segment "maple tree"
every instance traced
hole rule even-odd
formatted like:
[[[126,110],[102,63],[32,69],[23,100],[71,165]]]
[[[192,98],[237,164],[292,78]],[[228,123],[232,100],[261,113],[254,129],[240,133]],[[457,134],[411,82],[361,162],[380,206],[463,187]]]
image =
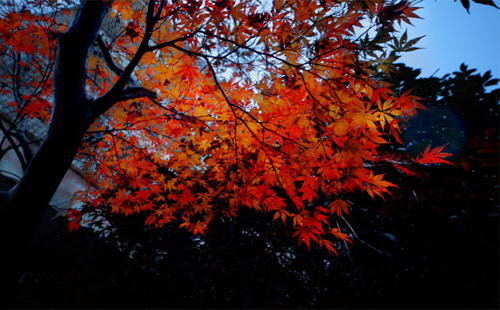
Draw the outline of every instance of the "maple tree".
[[[452,152],[455,156],[464,151],[469,139],[473,141],[478,140],[480,136],[493,138],[495,134],[498,135],[498,125],[499,109],[498,105],[499,91],[497,86],[499,80],[493,77],[489,71],[483,74],[474,73],[476,69],[470,69],[463,63],[458,70],[441,78],[431,77],[425,78],[419,77],[420,70],[411,69],[401,64],[396,64],[398,72],[392,76],[390,81],[393,85],[393,89],[399,93],[407,91],[411,89],[413,94],[425,99],[424,104],[429,110],[421,110],[416,118],[412,119],[403,130],[401,136],[411,154],[415,155],[423,151],[431,141],[436,145],[448,144],[447,150]],[[490,151],[482,150],[482,154]],[[493,90],[485,91],[489,88]]]
[[[0,26],[3,56],[12,58],[3,64],[8,68],[2,92],[15,98],[9,104],[18,115],[3,132],[5,137],[13,137],[23,119],[37,119],[49,125],[47,135],[37,152],[24,162],[25,173],[17,185],[4,195],[0,218],[2,243],[15,254],[28,242],[44,210],[75,157],[85,162],[85,177],[91,187],[79,196],[85,207],[69,211],[70,229],[77,229],[82,221],[114,214],[143,214],[145,226],[160,227],[174,221],[195,234],[204,234],[214,217],[234,217],[242,207],[275,214],[273,218],[292,225],[299,242],[310,246],[312,241],[334,253],[333,239],[349,240],[345,234],[332,225],[332,220],[350,209],[342,195],[359,191],[382,197],[392,185],[376,167],[383,162],[402,167],[409,164],[443,162],[441,149],[428,150],[418,159],[403,157],[393,151],[393,143],[398,143],[400,123],[423,107],[409,91],[397,96],[380,77],[389,73],[397,52],[412,51],[418,39],[397,38],[396,24],[410,23],[417,9],[410,1],[294,1],[276,0],[272,2],[219,0],[157,1],[85,1],[77,8],[72,2],[27,1],[25,8],[13,1],[13,8],[3,11]],[[20,159],[30,152],[22,152],[22,138],[10,141]]]

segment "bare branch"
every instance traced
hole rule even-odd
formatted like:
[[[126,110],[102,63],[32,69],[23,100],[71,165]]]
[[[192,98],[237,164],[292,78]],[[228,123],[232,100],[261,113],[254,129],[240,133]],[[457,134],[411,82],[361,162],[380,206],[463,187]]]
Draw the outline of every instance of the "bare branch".
[[[148,51],[152,51],[164,48],[165,47],[172,47],[180,49],[187,53],[193,53],[193,52],[183,49],[174,44],[176,43],[193,37],[199,32],[200,32],[203,27],[203,26],[196,29],[196,30],[189,34],[169,41],[151,46],[148,47]],[[199,54],[200,57],[203,54]]]
[[[146,27],[144,35],[138,49],[128,64],[123,71],[115,85],[102,96],[94,101],[91,113],[88,117],[88,121],[92,120],[101,115],[117,102],[119,102],[126,85],[128,84],[132,74],[142,57],[148,50],[148,43],[151,37],[155,25],[157,21],[154,15],[154,0],[150,0],[148,4],[148,9],[146,17]]]
[[[2,121],[0,121],[0,130],[3,132],[4,136],[7,140],[11,146],[15,146],[16,144],[12,138],[11,130],[7,130],[4,125]],[[22,167],[23,171],[25,171],[27,167],[27,162],[25,158],[21,152],[18,147],[13,147],[13,149],[17,156]]]
[[[101,34],[97,38],[97,42],[99,47],[103,54],[104,59],[109,68],[116,74],[119,76],[123,75],[124,70],[118,66],[117,66],[112,57],[110,53],[110,47],[107,47]]]

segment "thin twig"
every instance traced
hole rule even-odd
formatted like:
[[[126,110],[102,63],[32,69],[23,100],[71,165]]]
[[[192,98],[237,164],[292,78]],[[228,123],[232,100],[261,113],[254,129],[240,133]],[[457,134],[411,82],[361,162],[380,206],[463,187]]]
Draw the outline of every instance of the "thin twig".
[[[345,240],[342,240],[343,244],[347,254],[347,256],[354,270],[357,275],[363,286],[367,291],[369,297],[373,305],[375,305],[375,301],[372,296],[371,292],[369,288],[366,284],[362,276],[351,257],[349,249],[347,244]],[[337,227],[341,232],[341,229],[337,219],[335,220],[336,222]]]
[[[363,244],[367,246],[377,252],[381,254],[385,254],[380,250],[367,243],[358,237],[355,231],[349,223],[345,218],[344,216],[341,216],[342,219],[347,225],[351,231],[353,235],[356,239],[357,240]]]

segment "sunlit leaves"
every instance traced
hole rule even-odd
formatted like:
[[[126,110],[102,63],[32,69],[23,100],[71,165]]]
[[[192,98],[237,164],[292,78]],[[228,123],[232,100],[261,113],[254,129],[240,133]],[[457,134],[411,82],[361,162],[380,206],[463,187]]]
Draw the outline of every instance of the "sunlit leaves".
[[[419,105],[409,93],[397,98],[384,86],[371,80],[363,63],[355,63],[357,42],[351,38],[353,27],[358,26],[363,13],[345,10],[344,4],[327,3],[275,1],[273,8],[262,8],[250,1],[233,4],[229,2],[192,1],[175,7],[164,6],[165,20],[160,22],[149,52],[142,58],[137,75],[139,81],[158,90],[161,100],[152,107],[145,102],[134,109],[140,114],[118,107],[110,116],[109,121],[135,134],[114,133],[100,158],[126,175],[142,175],[148,181],[139,195],[131,191],[124,192],[122,183],[113,184],[108,190],[117,193],[108,202],[113,212],[151,212],[146,216],[145,225],[160,226],[181,217],[183,221],[179,226],[195,233],[203,234],[214,216],[235,217],[241,207],[274,213],[272,219],[294,227],[298,242],[310,247],[312,241],[335,253],[332,242],[322,237],[328,232],[339,240],[349,241],[346,236],[330,227],[330,217],[346,215],[351,206],[339,198],[339,194],[364,191],[374,198],[388,192],[387,187],[395,186],[363,165],[378,160],[377,148],[389,142],[384,138],[397,128],[397,118],[404,113],[411,114]],[[121,19],[137,18],[128,9],[115,7]],[[153,201],[151,205],[128,207],[125,197],[135,201]],[[323,194],[332,199],[328,208],[319,207]],[[118,138],[131,142],[132,136],[139,137],[134,143],[116,142]],[[138,162],[151,162],[148,166],[136,166]],[[370,9],[380,12],[384,9],[379,5]],[[414,10],[402,5],[410,16]],[[396,21],[406,20],[404,16],[395,16]],[[132,22],[142,29],[138,19]],[[120,50],[132,50],[123,45]],[[137,152],[142,154],[137,162]]]
[[[367,182],[365,184],[365,189],[369,195],[374,199],[374,195],[380,196],[380,197],[384,198],[383,194],[384,192],[389,193],[388,189],[387,188],[392,186],[393,187],[397,186],[387,181],[383,180],[383,174],[375,175],[371,172],[368,176]]]
[[[381,150],[397,133],[400,121],[421,106],[409,92],[396,97],[375,74],[383,74],[396,57],[393,53],[378,53],[382,45],[395,51],[409,51],[419,39],[408,40],[406,33],[399,40],[394,35],[393,23],[407,22],[416,17],[414,8],[409,1],[396,1],[387,5],[378,1],[275,1],[266,5],[258,1],[152,1],[116,1],[112,3],[108,21],[88,59],[87,89],[90,97],[104,96],[116,83],[126,69],[133,73],[126,85],[148,91],[144,96],[125,97],[99,117],[91,127],[80,154],[80,159],[85,161],[85,178],[95,188],[80,196],[85,206],[81,213],[99,213],[101,218],[112,216],[142,216],[145,226],[159,228],[171,222],[196,234],[206,234],[214,217],[234,218],[242,208],[271,213],[274,221],[292,226],[300,244],[318,244],[335,254],[334,242],[326,239],[349,241],[346,235],[332,227],[333,219],[346,215],[351,207],[342,197],[359,192],[382,197],[393,184],[384,179],[376,164],[390,157]],[[25,42],[32,36],[41,37],[40,33],[22,34],[13,39],[14,30],[3,26],[0,31],[5,40],[19,40],[10,45],[15,52],[25,43],[23,53],[30,53],[34,48]],[[361,39],[354,33],[366,20],[384,36]],[[439,162],[441,153],[428,153],[416,162]],[[19,23],[19,16],[11,15],[12,22]]]

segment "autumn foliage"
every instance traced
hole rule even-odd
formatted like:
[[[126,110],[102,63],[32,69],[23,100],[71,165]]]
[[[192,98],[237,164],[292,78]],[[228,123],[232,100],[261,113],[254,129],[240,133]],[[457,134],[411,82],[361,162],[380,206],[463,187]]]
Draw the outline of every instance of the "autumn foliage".
[[[415,160],[396,152],[401,124],[422,106],[410,92],[396,96],[384,80],[399,52],[412,51],[418,40],[408,41],[405,34],[399,39],[395,27],[418,17],[411,1],[301,1],[277,0],[265,2],[245,0],[129,1],[109,1],[110,10],[88,59],[86,86],[89,97],[99,98],[111,92],[126,72],[132,72],[119,102],[108,108],[90,127],[82,143],[77,159],[84,162],[85,178],[91,186],[79,196],[83,206],[69,212],[70,230],[77,229],[82,223],[104,218],[112,214],[144,215],[144,225],[156,228],[172,223],[196,234],[205,234],[214,217],[235,217],[242,207],[272,213],[273,219],[291,226],[299,242],[310,246],[312,241],[334,253],[336,240],[350,241],[336,224],[336,219],[345,215],[353,207],[345,197],[353,193],[364,193],[375,199],[383,198],[394,185],[378,167],[387,164],[409,174],[408,165],[446,163],[443,147],[429,148]],[[68,27],[76,8],[62,2],[34,1],[39,11],[23,9],[3,12],[0,24],[1,54],[13,60],[3,63],[16,74],[3,73],[2,94],[18,92],[8,104],[22,117],[49,122],[52,86],[50,76],[54,64],[58,35]],[[22,75],[31,77],[19,82]]]

